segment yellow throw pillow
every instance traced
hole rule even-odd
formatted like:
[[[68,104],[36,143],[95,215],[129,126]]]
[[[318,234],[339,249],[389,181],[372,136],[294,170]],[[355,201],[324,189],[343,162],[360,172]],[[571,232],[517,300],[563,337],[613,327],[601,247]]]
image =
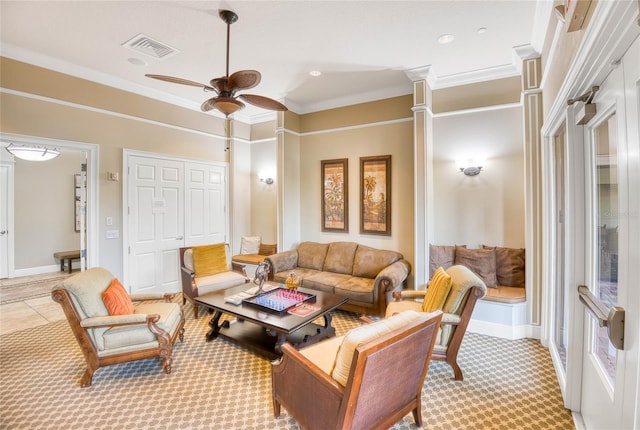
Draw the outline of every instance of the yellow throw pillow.
[[[427,292],[424,299],[423,306],[423,312],[432,312],[436,310],[441,310],[450,292],[452,285],[452,277],[446,273],[442,267],[439,267],[434,274],[429,283]]]
[[[226,256],[226,246],[223,242],[219,244],[193,247],[193,259],[195,272],[195,276],[198,277],[213,275],[224,272],[229,271]]]

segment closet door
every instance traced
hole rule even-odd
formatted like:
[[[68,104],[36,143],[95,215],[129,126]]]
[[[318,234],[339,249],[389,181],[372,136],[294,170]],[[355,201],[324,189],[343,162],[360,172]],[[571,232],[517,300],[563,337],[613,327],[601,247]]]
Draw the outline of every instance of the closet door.
[[[167,159],[142,156],[128,156],[128,203],[127,226],[128,248],[125,257],[128,261],[128,273],[127,282],[130,293],[157,292],[174,292],[181,291],[178,250],[184,243],[184,162]]]
[[[185,185],[186,189],[185,196],[185,246],[193,246],[227,242],[227,237],[226,233],[228,228],[227,223],[227,170],[225,164],[210,164],[187,162],[185,166]]]

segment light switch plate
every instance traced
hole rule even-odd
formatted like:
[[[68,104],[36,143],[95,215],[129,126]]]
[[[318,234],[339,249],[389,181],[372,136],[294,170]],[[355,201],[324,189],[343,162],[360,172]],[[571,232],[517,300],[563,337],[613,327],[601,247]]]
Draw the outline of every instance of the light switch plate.
[[[106,217],[106,226],[112,226],[113,224],[113,217]]]

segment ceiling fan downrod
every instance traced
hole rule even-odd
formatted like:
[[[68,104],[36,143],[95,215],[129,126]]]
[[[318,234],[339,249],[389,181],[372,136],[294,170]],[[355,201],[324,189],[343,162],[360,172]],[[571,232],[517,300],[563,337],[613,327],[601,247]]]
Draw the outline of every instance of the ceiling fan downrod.
[[[238,16],[235,12],[228,10],[219,10],[219,15],[222,20],[227,24],[227,32],[226,55],[226,76],[229,77],[229,62],[230,40],[230,26],[238,20]]]

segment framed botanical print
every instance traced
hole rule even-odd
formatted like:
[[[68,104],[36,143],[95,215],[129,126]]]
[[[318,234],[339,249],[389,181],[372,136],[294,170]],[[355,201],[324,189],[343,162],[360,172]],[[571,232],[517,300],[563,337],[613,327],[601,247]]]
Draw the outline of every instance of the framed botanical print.
[[[322,226],[321,230],[324,232],[348,232],[348,159],[321,160],[321,184],[322,188],[321,193],[322,199],[321,203],[322,211]]]
[[[391,235],[391,155],[384,155],[386,156],[360,157],[360,202],[361,206],[360,219],[360,234],[367,234]]]

